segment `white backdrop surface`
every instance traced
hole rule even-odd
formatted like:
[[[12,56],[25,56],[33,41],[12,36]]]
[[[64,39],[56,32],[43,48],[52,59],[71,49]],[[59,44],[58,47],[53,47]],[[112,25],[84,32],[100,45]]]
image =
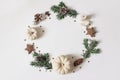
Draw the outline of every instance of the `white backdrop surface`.
[[[92,19],[94,23],[94,26],[96,26],[98,31],[97,35],[96,35],[95,39],[100,40],[101,42],[99,46],[102,50],[102,53],[98,55],[95,55],[88,59],[91,62],[89,63],[86,62],[80,70],[70,74],[66,75],[59,75],[53,71],[51,72],[43,70],[40,72],[38,71],[40,70],[29,65],[29,62],[32,61],[32,56],[28,55],[26,51],[24,51],[25,46],[26,42],[23,40],[26,38],[25,33],[28,25],[32,25],[33,23],[33,15],[37,13],[42,12],[49,10],[53,4],[57,4],[61,1],[59,0],[0,0],[0,54],[0,80],[120,80],[120,26],[120,1],[118,0],[63,0],[66,4],[75,9],[81,13],[90,14],[94,14],[93,18]],[[61,21],[56,20],[56,18],[54,14],[53,13],[51,17],[52,18],[51,20],[47,20],[41,23],[45,31],[44,35],[38,40],[35,41],[36,44],[42,52],[47,52],[51,53],[51,56],[58,55],[67,54],[71,54],[78,55],[82,53],[83,48],[82,44],[83,38],[88,37],[89,39],[89,36],[87,36],[83,33],[84,29],[84,27],[80,25],[79,15],[76,20],[78,22],[74,22],[74,19],[68,17]],[[30,42],[32,41],[27,41]]]

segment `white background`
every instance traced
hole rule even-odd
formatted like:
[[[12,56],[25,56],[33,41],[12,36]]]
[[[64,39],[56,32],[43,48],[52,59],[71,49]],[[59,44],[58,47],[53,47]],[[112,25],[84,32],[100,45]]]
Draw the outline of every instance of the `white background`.
[[[118,0],[63,0],[66,4],[75,9],[79,12],[84,14],[90,14],[94,15],[92,19],[94,23],[93,25],[97,27],[98,32],[95,39],[99,40],[101,42],[99,46],[102,50],[102,53],[98,55],[94,55],[89,58],[90,64],[86,61],[84,65],[83,64],[82,69],[80,69],[74,73],[69,74],[65,75],[59,75],[53,71],[52,72],[46,71],[43,68],[41,72],[40,73],[38,68],[35,68],[29,65],[30,61],[34,60],[33,59],[32,56],[27,54],[27,53],[24,49],[27,43],[33,43],[27,39],[27,42],[23,40],[27,38],[25,34],[28,25],[32,26],[33,22],[33,15],[40,12],[40,13],[49,10],[52,5],[54,4],[58,4],[60,0],[0,0],[0,80],[120,80],[120,50],[120,16],[120,1]],[[50,56],[56,55],[69,54],[78,55],[82,54],[82,50],[84,49],[82,43],[83,38],[87,37],[89,38],[91,37],[87,36],[83,33],[84,29],[84,27],[80,25],[80,20],[78,15],[77,20],[76,18],[77,22],[74,22],[74,19],[68,17],[61,21],[56,20],[56,18],[54,14],[52,14],[51,18],[53,19],[49,20],[47,20],[41,23],[45,31],[44,35],[38,40],[34,41],[35,43],[39,48],[42,52],[48,52],[52,55]]]

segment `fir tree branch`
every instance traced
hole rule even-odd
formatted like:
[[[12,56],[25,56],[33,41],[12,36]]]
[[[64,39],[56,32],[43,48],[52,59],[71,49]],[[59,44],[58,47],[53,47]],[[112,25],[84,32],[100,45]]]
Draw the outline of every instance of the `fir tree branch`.
[[[58,15],[57,13],[57,18],[60,20],[67,16],[67,14],[64,14],[64,15],[60,13]]]
[[[91,53],[96,54],[100,53],[102,51],[99,49],[93,49],[91,52]]]
[[[100,53],[100,49],[98,48],[96,48],[98,44],[98,41],[94,40],[84,39],[83,44],[86,49],[84,53],[83,54],[84,59],[85,58],[89,58],[91,55],[92,54],[96,54]],[[87,42],[90,41],[90,43]]]
[[[51,10],[55,13],[57,13],[57,15],[56,15],[59,20],[63,19],[67,16],[75,18],[78,14],[76,10],[70,9],[62,2],[61,1],[58,5],[57,7],[57,5],[53,5],[51,8]]]
[[[61,7],[68,7],[63,3],[65,2],[60,2],[58,6]]]
[[[83,55],[84,58],[89,58],[90,56],[90,52],[86,50],[84,54]]]
[[[39,56],[40,55],[36,52],[34,52],[33,55],[33,57]]]
[[[86,49],[90,49],[87,47],[89,47],[88,44],[88,39],[84,39],[84,42],[83,40],[84,44],[83,42],[84,45]]]
[[[69,9],[68,14],[70,17],[76,17],[78,14],[76,10]]]
[[[60,9],[60,7],[55,5],[51,7],[51,10],[55,13],[59,13]]]
[[[40,67],[45,67],[45,69],[52,69],[52,64],[50,62],[49,54],[48,53],[42,54],[40,54],[36,52],[34,52],[33,57],[36,59],[29,64],[32,66],[38,67],[42,68]]]
[[[88,49],[92,50],[98,45],[98,41],[94,40],[92,40],[90,44],[90,48]]]

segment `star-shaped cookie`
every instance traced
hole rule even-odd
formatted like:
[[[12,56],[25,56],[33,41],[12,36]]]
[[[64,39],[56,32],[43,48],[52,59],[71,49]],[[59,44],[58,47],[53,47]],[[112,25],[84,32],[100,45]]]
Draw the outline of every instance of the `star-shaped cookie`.
[[[90,35],[91,37],[95,37],[96,31],[94,27],[90,27],[92,28],[87,27],[86,30],[87,31],[86,35]]]
[[[34,44],[27,44],[27,47],[24,49],[28,51],[28,55],[29,54],[33,51],[35,51],[34,46]]]

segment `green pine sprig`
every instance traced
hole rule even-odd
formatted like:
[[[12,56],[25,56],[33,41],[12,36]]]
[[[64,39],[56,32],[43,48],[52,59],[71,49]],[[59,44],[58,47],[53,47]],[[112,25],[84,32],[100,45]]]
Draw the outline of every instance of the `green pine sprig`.
[[[84,59],[85,58],[89,58],[91,54],[96,54],[100,53],[100,49],[98,48],[96,48],[99,42],[95,40],[84,39],[84,43],[83,41],[84,46],[86,49],[84,53],[83,54]],[[89,44],[89,42],[90,42],[90,43]]]
[[[51,7],[51,10],[55,13],[59,13],[60,7],[55,5]]]
[[[68,14],[69,16],[75,18],[78,14],[76,10],[70,9],[69,8]]]
[[[75,18],[78,14],[76,10],[70,9],[66,6],[64,2],[60,2],[59,5],[53,5],[51,8],[51,10],[55,13],[57,13],[57,15],[56,15],[59,20],[63,19],[67,16]],[[64,8],[65,8],[69,10],[64,14],[61,13],[61,9]]]
[[[44,69],[52,69],[52,64],[50,62],[49,54],[47,53],[44,54],[40,54],[36,52],[34,52],[33,57],[36,59],[29,64],[36,67],[41,67],[39,68],[44,67],[46,68]],[[41,60],[37,60],[38,56],[40,59]]]
[[[67,7],[64,2],[60,2],[58,6],[61,7]]]

